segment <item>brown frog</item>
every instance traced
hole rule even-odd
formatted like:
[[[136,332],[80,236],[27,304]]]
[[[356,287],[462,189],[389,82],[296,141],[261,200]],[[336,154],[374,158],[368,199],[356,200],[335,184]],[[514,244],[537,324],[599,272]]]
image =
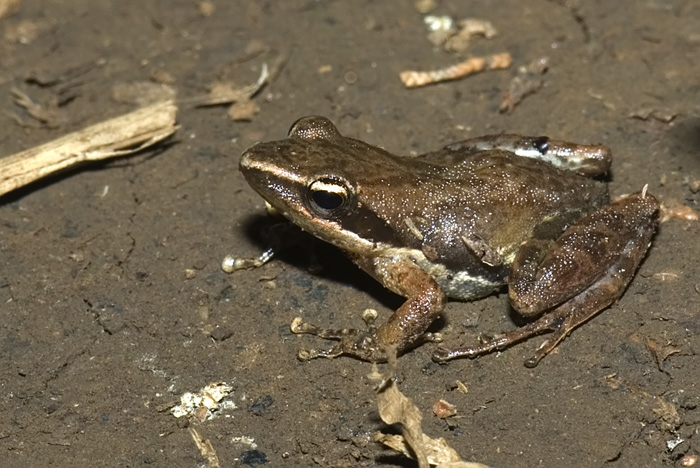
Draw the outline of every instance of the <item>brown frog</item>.
[[[243,154],[239,166],[247,181],[274,209],[307,232],[342,249],[361,268],[407,301],[379,328],[331,330],[319,328],[295,318],[292,331],[340,341],[329,350],[310,350],[300,354],[303,358],[332,357],[344,354],[371,361],[385,361],[388,352],[402,352],[421,339],[436,338],[425,331],[442,312],[447,297],[469,301],[492,294],[507,285],[512,306],[523,316],[538,319],[486,343],[453,350],[438,348],[433,357],[438,362],[465,356],[471,357],[503,347],[547,330],[554,332],[525,364],[533,367],[572,330],[620,298],[643,258],[657,226],[658,201],[645,190],[609,203],[607,184],[590,177],[606,174],[612,162],[609,150],[602,146],[572,144],[539,137],[496,135],[467,140],[415,157],[400,157],[356,139],[343,137],[329,119],[312,115],[294,122],[285,140],[258,143]],[[243,262],[237,265],[244,268],[253,264]]]

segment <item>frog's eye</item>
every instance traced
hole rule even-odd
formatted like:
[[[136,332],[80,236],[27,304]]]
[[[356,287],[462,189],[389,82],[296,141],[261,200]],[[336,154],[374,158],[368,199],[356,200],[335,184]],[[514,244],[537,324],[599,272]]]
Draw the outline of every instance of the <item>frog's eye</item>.
[[[351,196],[350,190],[345,182],[330,178],[322,178],[316,180],[309,185],[308,190],[308,199],[310,209],[320,216],[327,217],[335,216],[348,207]]]

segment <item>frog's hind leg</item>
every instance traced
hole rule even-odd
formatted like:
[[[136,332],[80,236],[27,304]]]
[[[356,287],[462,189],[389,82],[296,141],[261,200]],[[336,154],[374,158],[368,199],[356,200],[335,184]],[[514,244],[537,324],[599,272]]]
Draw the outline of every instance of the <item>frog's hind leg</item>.
[[[554,331],[553,335],[539,347],[534,357],[525,362],[528,367],[533,367],[574,329],[617,300],[624,292],[646,252],[656,227],[659,205],[655,198],[644,191],[626,197],[596,211],[565,231],[553,244],[534,239],[523,245],[516,258],[509,281],[509,293],[513,306],[522,314],[528,316],[543,314],[539,319],[532,323],[479,346],[454,350],[440,349],[433,358],[439,362],[459,357],[471,357],[505,347],[547,330]]]
[[[449,145],[445,149],[452,151],[460,151],[477,152],[495,150],[501,150],[510,152],[520,156],[544,161],[560,169],[586,176],[592,176],[603,175],[609,171],[612,161],[611,151],[603,145],[584,145],[549,139],[543,136],[533,137],[505,134],[500,135],[489,135],[466,140]]]

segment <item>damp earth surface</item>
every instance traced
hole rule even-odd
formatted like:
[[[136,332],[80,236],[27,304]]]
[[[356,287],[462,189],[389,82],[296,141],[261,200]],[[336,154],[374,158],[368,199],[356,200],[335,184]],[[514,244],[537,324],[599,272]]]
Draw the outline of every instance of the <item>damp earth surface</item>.
[[[431,15],[488,20],[498,32],[493,38],[473,37],[467,49],[454,52],[429,42],[423,13],[412,1],[346,2],[299,0],[285,2],[23,0],[0,20],[0,155],[10,155],[135,108],[139,96],[127,98],[114,90],[142,83],[175,89],[180,100],[177,135],[164,144],[133,156],[80,166],[1,197],[0,203],[0,445],[3,466],[80,466],[409,467],[418,465],[372,441],[373,432],[387,429],[378,417],[371,364],[347,358],[299,362],[298,350],[328,345],[315,337],[291,335],[288,326],[295,316],[332,327],[362,326],[361,311],[373,307],[382,321],[402,302],[358,270],[339,251],[307,238],[303,247],[258,269],[227,274],[219,267],[227,253],[254,258],[267,247],[265,206],[237,171],[240,154],[257,141],[282,139],[295,119],[312,113],[329,117],[343,133],[400,154],[420,154],[453,142],[485,134],[512,133],[609,146],[615,156],[609,184],[613,197],[637,191],[646,185],[673,214],[700,210],[700,61],[700,3],[689,1],[438,1]],[[495,467],[681,466],[700,452],[700,224],[677,215],[662,224],[635,279],[619,301],[574,332],[533,370],[522,365],[542,341],[540,336],[499,353],[437,365],[430,360],[435,344],[423,344],[400,357],[396,370],[400,389],[423,410],[423,432],[444,439],[465,458]],[[522,325],[502,293],[471,303],[451,302],[435,328],[454,347]],[[405,89],[398,76],[404,70],[436,70],[467,58],[510,52],[512,67],[416,89]],[[266,65],[270,80],[251,100],[230,111],[227,106],[195,107],[190,103],[220,82],[237,89],[255,83]],[[183,395],[223,381],[228,390],[212,412],[174,417],[173,410]],[[506,112],[498,111],[514,77],[533,81],[531,93]],[[41,111],[36,115],[13,103],[13,88],[22,91]],[[455,406],[456,414],[441,420],[431,409],[441,399]],[[529,75],[518,70],[546,56],[547,70]]]

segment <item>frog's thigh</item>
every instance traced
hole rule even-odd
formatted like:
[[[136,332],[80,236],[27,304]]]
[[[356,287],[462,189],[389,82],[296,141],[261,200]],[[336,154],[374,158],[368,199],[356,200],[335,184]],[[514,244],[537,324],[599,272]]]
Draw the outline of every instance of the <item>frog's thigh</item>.
[[[392,315],[386,322],[379,327],[376,333],[376,338],[381,347],[385,348],[389,346],[395,347],[399,350],[404,349],[422,335],[443,310],[446,300],[444,293],[433,278],[409,259],[401,259],[381,258],[374,261],[375,269],[374,274],[381,279],[382,283],[394,292],[407,298],[405,303],[398,309]]]
[[[657,200],[649,194],[636,193],[601,208],[569,228],[554,243],[532,240],[524,244],[516,256],[509,279],[509,296],[514,307],[523,315],[537,315],[575,298],[576,310],[568,311],[581,316],[577,322],[581,323],[619,298],[634,274],[648,247],[657,224],[656,214],[659,207]]]
[[[506,135],[490,135],[479,137],[448,145],[446,149],[453,151],[469,151],[474,152],[496,150],[508,151],[522,157],[526,157],[541,160],[561,169],[575,172],[581,175],[592,176],[604,174],[609,171],[612,161],[611,151],[603,145],[587,145],[571,143],[563,141],[553,140],[546,137],[534,137],[504,134]]]

